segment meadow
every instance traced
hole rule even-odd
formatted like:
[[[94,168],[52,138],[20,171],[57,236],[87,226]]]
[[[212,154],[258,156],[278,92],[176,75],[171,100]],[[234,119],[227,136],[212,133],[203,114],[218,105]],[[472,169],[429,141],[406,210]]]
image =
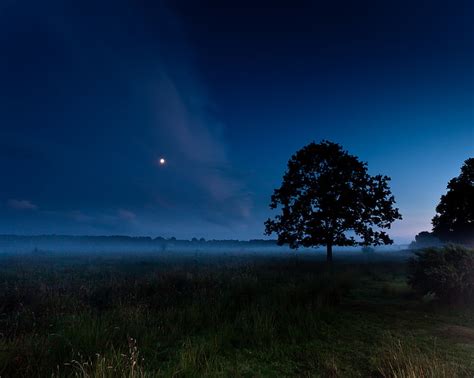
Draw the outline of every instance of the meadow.
[[[230,376],[373,377],[449,377],[474,375],[474,309],[468,306],[446,307],[430,297],[419,297],[406,283],[406,254],[393,253],[337,257],[332,270],[326,267],[323,254],[273,254],[261,255],[254,253],[180,253],[174,252],[101,254],[51,253],[36,251],[27,255],[5,254],[0,256],[0,377],[52,377],[172,377]]]

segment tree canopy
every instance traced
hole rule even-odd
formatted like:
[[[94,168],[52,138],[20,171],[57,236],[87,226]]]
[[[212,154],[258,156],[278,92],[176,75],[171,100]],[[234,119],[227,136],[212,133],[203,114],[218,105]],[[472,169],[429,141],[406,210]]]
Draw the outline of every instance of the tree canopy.
[[[469,158],[463,164],[460,175],[450,180],[447,186],[447,193],[441,197],[440,202],[436,208],[437,213],[432,221],[433,227],[433,234],[438,237],[443,241],[465,244],[474,244],[474,158]]]
[[[270,209],[280,209],[281,213],[273,219],[268,219],[265,223],[267,234],[277,233],[279,245],[287,244],[292,248],[305,247],[326,246],[328,262],[332,260],[332,246],[340,246],[392,244],[392,240],[383,229],[390,228],[392,222],[402,217],[394,205],[395,201],[388,184],[390,178],[382,175],[370,176],[367,171],[367,164],[362,162],[355,156],[351,155],[338,144],[323,140],[320,144],[311,143],[295,153],[289,161],[281,187],[275,190],[271,198]]]

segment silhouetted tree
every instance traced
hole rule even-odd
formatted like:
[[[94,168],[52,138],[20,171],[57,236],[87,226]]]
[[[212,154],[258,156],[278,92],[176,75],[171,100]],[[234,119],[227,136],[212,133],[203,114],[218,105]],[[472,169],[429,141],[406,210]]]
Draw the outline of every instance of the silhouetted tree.
[[[382,229],[389,228],[396,219],[402,219],[398,209],[393,207],[395,200],[388,185],[389,177],[380,175],[370,176],[367,172],[367,165],[343,149],[340,145],[327,141],[319,143],[311,143],[294,154],[289,161],[281,187],[275,190],[271,198],[270,209],[281,208],[281,214],[265,222],[267,236],[275,232],[278,236],[278,245],[287,244],[292,248],[321,246],[325,245],[327,249],[327,261],[332,262],[332,246],[343,246],[391,244],[392,240]]]
[[[474,244],[474,158],[469,158],[464,163],[461,169],[461,175],[450,180],[447,186],[448,192],[442,196],[440,202],[436,208],[437,213],[432,221],[433,227],[433,234],[438,237],[443,241],[465,244]]]

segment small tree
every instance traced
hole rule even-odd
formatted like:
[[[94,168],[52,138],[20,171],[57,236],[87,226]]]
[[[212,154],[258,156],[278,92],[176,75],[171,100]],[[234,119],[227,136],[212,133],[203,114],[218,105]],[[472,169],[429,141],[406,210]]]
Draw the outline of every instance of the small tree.
[[[433,227],[433,234],[441,239],[442,241],[474,245],[474,158],[470,158],[464,162],[459,176],[450,180],[447,187],[448,192],[442,196],[440,202],[436,208],[437,213],[432,221]]]
[[[281,187],[275,190],[271,198],[270,209],[281,208],[281,214],[265,222],[267,236],[276,232],[279,245],[288,244],[291,248],[320,246],[325,245],[327,249],[327,261],[332,262],[332,246],[343,246],[392,244],[392,240],[382,229],[389,228],[396,219],[402,219],[398,209],[393,207],[395,200],[388,186],[389,177],[380,175],[370,176],[367,172],[367,165],[343,149],[340,145],[327,141],[319,143],[311,143],[294,154],[289,161],[287,170],[284,175]]]

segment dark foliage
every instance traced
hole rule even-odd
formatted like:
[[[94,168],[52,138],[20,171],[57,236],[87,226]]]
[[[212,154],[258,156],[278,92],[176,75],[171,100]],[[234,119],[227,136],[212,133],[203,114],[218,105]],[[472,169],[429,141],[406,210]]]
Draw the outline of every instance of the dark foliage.
[[[415,257],[410,262],[410,267],[409,284],[422,294],[434,294],[443,301],[448,302],[454,302],[465,301],[474,299],[474,250],[470,250],[460,246],[454,246],[452,245],[437,249],[435,248],[430,248],[417,252]]]
[[[433,233],[443,241],[470,245],[474,245],[474,158],[470,158],[465,161],[461,169],[461,175],[450,180],[447,187],[448,192],[442,196],[440,202],[436,208],[437,214],[432,220],[433,226]]]
[[[419,249],[433,247],[440,247],[442,244],[438,237],[434,235],[434,234],[427,231],[422,231],[415,236],[415,241],[412,242],[409,247],[411,249]]]
[[[271,198],[271,209],[281,208],[281,214],[265,222],[267,234],[277,233],[279,245],[288,244],[291,248],[321,246],[327,246],[328,260],[332,260],[332,246],[376,245],[393,243],[387,233],[381,229],[390,228],[392,222],[402,217],[394,205],[395,201],[388,184],[390,178],[382,175],[370,176],[367,172],[367,165],[343,149],[340,145],[327,141],[319,143],[310,143],[291,157],[281,187],[275,190]]]

